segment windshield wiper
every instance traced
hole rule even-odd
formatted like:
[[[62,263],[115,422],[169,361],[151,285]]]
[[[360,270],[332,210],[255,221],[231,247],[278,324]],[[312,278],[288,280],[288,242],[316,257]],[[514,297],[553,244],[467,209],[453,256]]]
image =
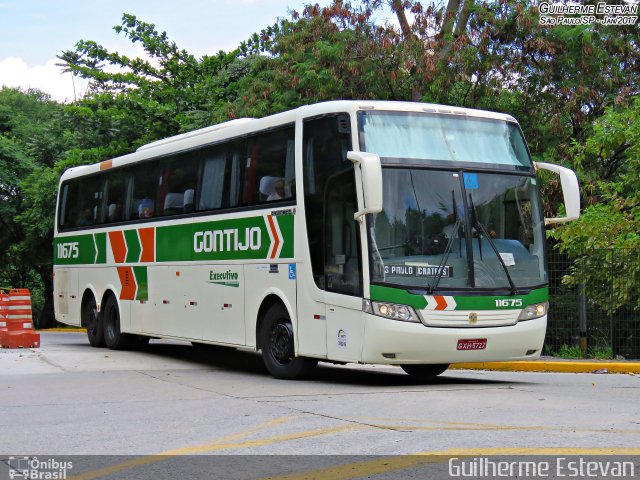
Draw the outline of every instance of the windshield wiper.
[[[489,244],[496,255],[507,277],[511,290],[511,295],[517,295],[518,291],[516,286],[501,255],[499,253],[495,244],[495,243],[484,227],[479,221],[475,205],[471,194],[469,194],[469,204],[471,208],[473,219],[473,226],[488,239]],[[482,260],[481,247],[481,238],[479,238],[479,246],[481,258]]]
[[[432,283],[427,290],[428,294],[433,294],[439,283],[443,275],[445,266],[451,251],[454,239],[458,233],[463,222],[458,213],[457,204],[455,200],[455,194],[452,190],[453,209],[456,220],[451,236],[443,253],[443,256],[438,266],[437,274]]]

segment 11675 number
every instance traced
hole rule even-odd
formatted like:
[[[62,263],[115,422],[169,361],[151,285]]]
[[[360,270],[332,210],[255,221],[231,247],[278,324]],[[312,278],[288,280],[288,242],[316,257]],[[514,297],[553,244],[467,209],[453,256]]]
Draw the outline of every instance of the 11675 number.
[[[495,299],[496,307],[522,307],[523,305],[523,300],[521,299]]]

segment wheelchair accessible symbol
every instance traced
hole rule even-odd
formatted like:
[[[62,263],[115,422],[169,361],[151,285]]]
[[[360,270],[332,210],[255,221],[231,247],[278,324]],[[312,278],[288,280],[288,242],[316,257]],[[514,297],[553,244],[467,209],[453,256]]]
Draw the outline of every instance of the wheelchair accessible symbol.
[[[289,264],[288,267],[289,279],[291,280],[295,280],[296,278],[296,264]]]

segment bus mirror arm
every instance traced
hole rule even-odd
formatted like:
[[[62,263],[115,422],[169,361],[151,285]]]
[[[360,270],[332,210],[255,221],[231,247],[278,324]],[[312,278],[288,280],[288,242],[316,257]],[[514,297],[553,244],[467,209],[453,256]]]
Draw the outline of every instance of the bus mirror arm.
[[[545,218],[545,225],[562,223],[574,220],[578,218],[580,214],[580,193],[578,181],[575,172],[572,170],[558,165],[540,162],[536,162],[535,165],[536,170],[547,170],[559,174],[563,195],[566,213],[566,217]]]
[[[353,163],[355,168],[360,168],[361,173],[363,196],[363,208],[357,211],[354,215],[355,220],[362,222],[365,214],[374,213],[378,213],[382,211],[383,201],[382,174],[380,158],[377,154],[362,152],[349,151],[346,158]]]

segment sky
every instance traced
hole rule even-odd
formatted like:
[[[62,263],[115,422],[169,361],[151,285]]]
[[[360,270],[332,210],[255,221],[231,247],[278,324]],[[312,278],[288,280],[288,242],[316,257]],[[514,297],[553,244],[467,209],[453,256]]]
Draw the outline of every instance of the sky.
[[[67,50],[72,50],[78,40],[92,40],[110,50],[131,56],[143,56],[143,50],[116,33],[112,28],[120,24],[123,13],[134,14],[139,20],[155,24],[158,31],[166,31],[169,38],[180,47],[197,56],[232,50],[254,33],[276,22],[278,18],[288,17],[289,10],[301,10],[309,0],[179,0],[0,0],[0,85],[24,88],[37,88],[48,93],[57,101],[71,101],[80,95],[86,86],[80,79],[73,79],[70,74],[62,74],[56,56]],[[329,0],[315,0],[322,5],[327,5]]]

